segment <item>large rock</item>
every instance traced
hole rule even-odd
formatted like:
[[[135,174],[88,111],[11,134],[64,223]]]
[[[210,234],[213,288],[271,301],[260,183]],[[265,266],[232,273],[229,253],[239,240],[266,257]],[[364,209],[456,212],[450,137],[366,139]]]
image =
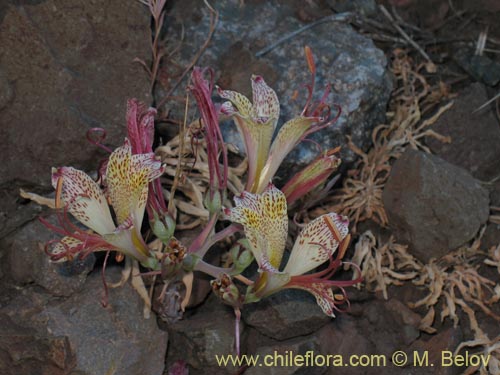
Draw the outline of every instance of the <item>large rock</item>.
[[[172,366],[176,361],[183,360],[190,366],[190,374],[232,374],[238,371],[236,367],[230,366],[223,368],[218,364],[216,356],[223,356],[235,354],[235,316],[232,309],[224,304],[212,294],[205,304],[195,311],[192,315],[186,314],[184,319],[168,326],[169,338],[169,349],[167,357],[167,366]],[[241,320],[240,331],[243,332],[244,324]]]
[[[240,91],[251,98],[250,79],[252,74],[262,75],[268,84],[276,90],[281,103],[281,118],[278,126],[301,113],[307,94],[304,84],[310,83],[310,75],[304,55],[304,46],[309,45],[315,54],[317,63],[316,98],[319,99],[327,82],[332,84],[333,95],[327,103],[342,106],[342,115],[336,124],[310,137],[326,148],[346,145],[346,135],[351,135],[354,143],[365,150],[370,143],[371,128],[384,121],[386,106],[392,87],[386,68],[387,62],[383,52],[376,47],[371,40],[359,34],[344,22],[327,22],[320,24],[289,39],[262,56],[256,57],[257,52],[305,25],[296,18],[296,10],[292,3],[274,0],[265,2],[247,2],[243,5],[238,1],[221,2],[214,5],[220,14],[216,31],[208,48],[197,63],[201,66],[210,66],[220,73],[218,83],[222,88]],[[179,59],[184,62],[191,61],[193,53],[202,45],[207,36],[209,15],[206,8],[198,7],[194,13],[186,14],[186,7],[174,7],[172,15],[184,24],[187,37]],[[304,141],[291,155],[287,163],[294,165],[305,165],[318,153],[316,144]],[[234,126],[225,128],[225,138],[231,142],[237,142],[238,137]],[[345,146],[342,152],[344,164],[351,162],[355,157]],[[293,100],[295,90],[299,91],[299,99]],[[243,144],[239,143],[240,150]]]
[[[243,318],[246,324],[253,327],[264,335],[279,340],[284,340],[300,336],[311,334],[329,322],[331,318],[324,314],[320,307],[317,304],[313,296],[304,291],[294,290],[285,290],[261,300],[257,303],[246,305],[243,310]]]
[[[67,299],[54,299],[44,292],[32,287],[18,290],[16,296],[6,305],[0,309],[0,373],[7,375],[24,374],[63,375],[63,374],[82,375],[109,374],[141,374],[162,375],[164,368],[164,361],[167,345],[167,333],[159,330],[154,319],[143,319],[143,303],[134,289],[128,284],[121,288],[109,290],[109,306],[105,309],[101,303],[103,287],[100,273],[94,273],[88,278],[83,290]],[[108,278],[119,279],[118,269],[108,269]]]
[[[399,241],[409,244],[413,254],[426,263],[431,257],[439,257],[446,254],[450,250],[458,247],[474,237],[481,225],[485,223],[489,214],[489,193],[469,173],[461,168],[454,166],[435,156],[418,151],[408,149],[394,165],[383,192],[383,201],[389,220],[389,224],[394,230]]]
[[[106,129],[108,136],[107,141],[114,145],[121,144],[125,135],[125,111],[127,98],[134,97],[144,100],[150,99],[148,78],[139,64],[131,62],[135,57],[148,58],[150,54],[150,19],[147,8],[135,0],[124,6],[121,0],[106,1],[46,0],[14,3],[26,5],[12,5],[2,8],[3,15],[0,19],[0,44],[2,48],[0,67],[0,136],[3,141],[2,154],[10,156],[0,166],[0,185],[6,181],[21,180],[26,183],[50,185],[50,167],[61,165],[71,165],[81,168],[95,168],[102,153],[85,139],[89,128],[101,127]]]
[[[487,181],[492,179],[500,174],[500,147],[500,126],[492,108],[488,107],[478,112],[472,113],[478,108],[489,100],[484,86],[478,82],[470,86],[460,93],[452,108],[443,114],[433,126],[434,130],[443,135],[451,137],[452,142],[448,144],[440,142],[431,138],[427,140],[429,146],[436,155],[451,163],[467,170],[476,178]]]
[[[96,259],[92,253],[83,260],[79,259],[70,262],[52,263],[44,250],[44,245],[58,236],[47,228],[38,220],[30,222],[11,235],[0,240],[0,253],[5,253],[5,259],[2,263],[3,270],[5,277],[19,285],[34,283],[44,288],[54,296],[69,296],[83,288],[88,273],[92,271]],[[49,220],[53,224],[57,224],[53,215]]]
[[[294,365],[292,358],[296,358],[299,355],[305,356],[314,353],[319,354],[320,348],[320,344],[318,335],[313,335],[296,338],[286,341],[260,345],[253,355],[259,356],[260,360],[259,364],[248,369],[244,374],[251,375],[263,374],[263,367],[265,368],[265,373],[271,375],[297,375],[302,374],[319,375],[325,373],[326,369],[325,366],[304,366],[305,362],[300,366]],[[265,358],[273,361],[274,366],[265,366]]]

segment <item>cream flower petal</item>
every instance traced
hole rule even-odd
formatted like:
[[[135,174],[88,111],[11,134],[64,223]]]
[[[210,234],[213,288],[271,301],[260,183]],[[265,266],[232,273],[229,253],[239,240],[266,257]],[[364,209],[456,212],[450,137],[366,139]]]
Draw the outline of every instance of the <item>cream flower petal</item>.
[[[103,235],[103,237],[107,242],[116,247],[117,250],[136,259],[142,263],[148,262],[149,254],[149,250],[143,240],[141,236],[137,232],[136,227],[131,227],[127,229],[118,229],[114,232],[109,234]]]
[[[50,248],[49,252],[51,259],[58,259],[52,262],[56,263],[68,261],[70,257],[66,256],[58,258],[59,254],[78,253],[83,244],[83,242],[75,238],[68,236],[64,236],[60,241],[56,243]]]
[[[253,104],[253,115],[255,119],[259,119],[260,123],[262,118],[264,123],[270,118],[278,120],[280,112],[279,100],[274,90],[268,86],[262,77],[253,75],[251,80],[252,82]]]
[[[339,244],[348,234],[348,218],[334,213],[330,213],[321,216],[306,225],[298,237],[292,250],[291,254],[284,271],[293,276],[305,274],[327,261],[337,248]]]
[[[333,292],[329,286],[318,283],[312,283],[308,286],[293,286],[294,289],[299,289],[304,290],[314,295],[317,303],[325,314],[332,317],[335,317],[333,305],[333,301],[335,301],[335,298]]]
[[[52,183],[55,189],[60,189],[61,198],[68,210],[76,219],[89,228],[100,234],[112,232],[115,228],[115,226],[112,218],[105,197],[97,183],[89,176],[84,172],[71,167],[52,168]]]
[[[270,148],[269,155],[260,175],[256,191],[259,194],[271,180],[284,159],[288,154],[301,140],[308,130],[310,130],[313,125],[322,119],[315,117],[297,117],[287,122],[282,126],[277,135]]]
[[[221,97],[230,101],[233,104],[224,106],[225,102],[221,108],[222,113],[229,115],[233,115],[237,112],[240,116],[246,118],[251,116],[252,112],[252,103],[243,95],[237,92],[229,90],[222,90],[217,86],[218,93]],[[226,109],[229,112],[225,112]]]
[[[137,228],[141,226],[147,201],[148,189],[148,183],[162,174],[164,169],[160,162],[154,159],[154,154],[144,154],[132,155],[131,150],[130,141],[126,138],[124,145],[116,149],[110,156],[106,173],[106,179],[108,190],[108,195],[116,214],[118,223],[121,224],[131,216],[134,224]]]
[[[286,199],[283,193],[274,186],[270,184],[263,193],[258,195],[246,192],[243,193],[240,198],[235,199],[236,207],[230,210],[229,215],[229,219],[244,226],[245,233],[252,247],[252,251],[261,268],[266,268],[267,261],[273,269],[278,269],[280,265],[286,241],[288,229],[288,223]]]

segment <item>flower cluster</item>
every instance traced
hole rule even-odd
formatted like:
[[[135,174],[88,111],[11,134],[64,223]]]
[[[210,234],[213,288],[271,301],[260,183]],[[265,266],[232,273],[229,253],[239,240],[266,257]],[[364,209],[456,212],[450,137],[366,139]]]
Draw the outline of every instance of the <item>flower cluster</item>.
[[[165,172],[165,166],[153,153],[155,110],[133,99],[127,103],[127,136],[123,145],[112,151],[100,171],[101,177],[97,183],[85,173],[71,167],[53,168],[52,183],[56,191],[59,226],[44,220],[45,225],[61,235],[61,239],[47,244],[46,251],[54,262],[66,261],[98,251],[116,251],[134,262],[138,271],[137,261],[165,282],[159,299],[168,295],[168,287],[183,282],[187,290],[179,308],[184,311],[190,297],[194,271],[200,271],[214,277],[213,290],[225,303],[234,307],[238,320],[243,306],[288,288],[301,289],[313,294],[325,314],[332,316],[349,305],[345,288],[359,282],[359,277],[354,280],[332,280],[333,275],[341,268],[350,237],[347,218],[335,213],[323,215],[306,224],[295,240],[286,264],[282,265],[288,237],[289,212],[295,203],[325,185],[340,163],[338,148],[325,151],[278,189],[272,183],[273,177],[289,152],[310,134],[331,125],[339,117],[330,118],[330,107],[326,105],[329,87],[317,105],[312,104],[315,67],[310,52],[306,49],[309,68],[313,76],[312,84],[308,86],[309,96],[302,114],[284,123],[275,136],[280,113],[280,105],[275,91],[259,76],[252,76],[253,101],[234,91],[217,89],[219,96],[225,100],[219,107],[213,103],[214,75],[210,69],[194,68],[189,89],[198,104],[201,129],[205,139],[209,179],[205,202],[209,217],[203,230],[187,245],[174,238],[175,218],[165,202],[160,176]],[[234,207],[228,208],[231,204],[227,197],[229,166],[227,151],[219,124],[221,116],[231,116],[244,141],[248,162],[246,187],[234,199]],[[230,251],[228,267],[207,263],[204,257],[213,244],[238,232],[244,234]],[[151,231],[160,245],[154,249],[145,240],[141,231],[146,212]],[[258,264],[258,276],[251,281],[241,274],[254,259]],[[217,233],[216,225],[222,219],[233,222]],[[75,224],[67,214],[71,215],[81,224]],[[236,281],[247,285],[245,292]]]

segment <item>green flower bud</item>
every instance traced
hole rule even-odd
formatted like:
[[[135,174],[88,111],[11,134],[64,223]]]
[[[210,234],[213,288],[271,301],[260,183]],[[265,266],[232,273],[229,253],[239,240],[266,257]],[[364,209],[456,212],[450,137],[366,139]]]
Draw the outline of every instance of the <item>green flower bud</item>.
[[[159,219],[159,218],[155,213],[155,217],[152,224],[152,230],[156,237],[160,239],[163,243],[167,243],[172,237],[174,233],[175,229],[175,222],[169,215],[165,216],[163,220]]]

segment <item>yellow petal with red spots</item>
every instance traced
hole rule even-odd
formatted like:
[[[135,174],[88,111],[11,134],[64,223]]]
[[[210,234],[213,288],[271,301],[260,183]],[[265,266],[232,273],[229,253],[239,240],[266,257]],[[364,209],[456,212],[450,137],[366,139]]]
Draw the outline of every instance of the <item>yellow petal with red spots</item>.
[[[348,234],[348,218],[334,213],[330,213],[321,216],[306,225],[298,237],[292,250],[291,254],[284,271],[293,276],[304,274],[314,269],[325,262],[334,254],[340,243]]]
[[[229,219],[244,226],[245,234],[249,241],[252,247],[252,251],[261,269],[276,271],[279,268],[286,242],[288,230],[288,223],[286,199],[283,193],[278,189],[270,184],[262,194],[254,194],[245,192],[239,197],[235,198],[236,207],[230,210]]]
[[[63,204],[66,208],[76,219],[89,228],[100,234],[112,232],[115,228],[115,226],[112,218],[105,197],[97,183],[89,176],[84,172],[71,167],[52,168],[52,183],[55,188],[60,190],[57,192]]]

